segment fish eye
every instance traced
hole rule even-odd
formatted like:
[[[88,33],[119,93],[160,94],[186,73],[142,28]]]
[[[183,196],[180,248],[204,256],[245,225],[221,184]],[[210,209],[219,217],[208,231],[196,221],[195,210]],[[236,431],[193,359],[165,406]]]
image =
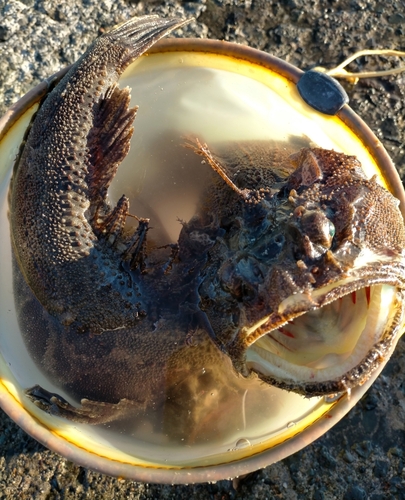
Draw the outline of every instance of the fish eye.
[[[320,245],[326,248],[330,248],[334,235],[335,237],[336,230],[333,223],[324,213],[319,210],[315,211],[308,211],[303,214],[301,218],[301,224],[303,232],[311,241],[314,244]]]
[[[334,224],[328,219],[327,218],[328,233],[332,240],[336,233],[336,230]]]

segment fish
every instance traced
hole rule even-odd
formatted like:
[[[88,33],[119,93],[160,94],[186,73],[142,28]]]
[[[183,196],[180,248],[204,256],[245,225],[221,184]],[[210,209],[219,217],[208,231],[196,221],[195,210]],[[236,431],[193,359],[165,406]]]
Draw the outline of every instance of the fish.
[[[130,107],[130,89],[119,89],[118,81],[125,68],[163,36],[188,21],[146,16],[132,19],[98,38],[41,103],[23,142],[14,167],[9,193],[9,214],[13,259],[14,294],[21,333],[33,360],[55,384],[81,404],[71,404],[63,396],[37,384],[27,389],[26,396],[45,412],[73,421],[95,425],[139,416],[158,406],[174,416],[180,406],[194,409],[187,428],[192,429],[203,413],[215,419],[215,411],[201,395],[216,386],[227,402],[238,392],[238,379],[252,379],[309,397],[347,392],[366,381],[390,354],[404,323],[404,261],[405,226],[396,199],[373,178],[367,179],[356,157],[293,140],[284,145],[266,141],[230,141],[211,147],[197,138],[186,139],[185,146],[202,158],[211,175],[192,218],[182,222],[178,241],[157,247],[149,243],[148,235],[153,231],[153,220],[130,213],[129,199],[123,194],[114,205],[107,193],[121,162],[128,154],[137,107]],[[135,219],[136,228],[125,225],[128,218]]]

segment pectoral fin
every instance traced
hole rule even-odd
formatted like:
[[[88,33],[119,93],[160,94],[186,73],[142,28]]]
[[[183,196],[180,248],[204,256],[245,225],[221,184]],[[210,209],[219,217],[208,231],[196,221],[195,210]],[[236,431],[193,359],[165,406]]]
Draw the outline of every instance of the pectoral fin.
[[[127,399],[122,399],[116,404],[94,401],[86,399],[81,399],[81,406],[77,407],[73,406],[58,394],[49,392],[38,385],[26,390],[26,395],[34,404],[42,410],[51,415],[65,418],[73,422],[95,425],[108,423],[132,414],[136,410],[142,407],[142,403],[138,403]]]

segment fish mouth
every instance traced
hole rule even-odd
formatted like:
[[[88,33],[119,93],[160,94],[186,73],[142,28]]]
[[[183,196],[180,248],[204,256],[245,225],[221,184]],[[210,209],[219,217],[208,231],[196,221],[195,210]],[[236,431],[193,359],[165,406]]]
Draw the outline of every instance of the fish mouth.
[[[304,297],[299,294],[290,297],[280,305],[281,315],[272,317],[254,329],[250,329],[250,343],[245,352],[245,370],[256,372],[262,380],[272,385],[299,393],[309,397],[325,395],[348,391],[352,388],[365,382],[382,362],[387,361],[392,352],[396,340],[402,331],[404,311],[402,291],[392,284],[381,283],[354,288],[354,284],[347,283],[343,288],[339,287],[318,291],[317,297]],[[305,310],[305,302],[309,305],[311,301],[320,305],[313,305]]]

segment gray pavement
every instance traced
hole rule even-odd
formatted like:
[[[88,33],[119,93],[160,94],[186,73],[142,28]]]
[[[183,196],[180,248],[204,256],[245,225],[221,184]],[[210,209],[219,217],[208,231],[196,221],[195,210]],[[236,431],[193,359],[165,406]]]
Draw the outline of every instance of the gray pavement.
[[[267,51],[304,69],[317,65],[332,67],[357,50],[364,48],[388,48],[405,50],[405,3],[400,0],[331,0],[323,2],[319,0],[199,0],[184,2],[177,1],[67,0],[63,3],[55,0],[0,0],[0,114],[28,90],[61,67],[74,62],[96,36],[109,27],[136,14],[155,13],[166,15],[194,16],[196,20],[175,35],[217,38],[246,44]],[[67,461],[37,443],[16,426],[4,413],[0,413],[0,498],[41,499],[84,499],[88,498],[123,499],[308,499],[379,500],[405,498],[405,470],[404,459],[405,437],[405,341],[401,340],[395,354],[378,380],[359,404],[327,434],[300,452],[279,463],[253,474],[236,484],[230,481],[186,486],[147,485],[113,478],[89,471]],[[398,76],[361,81],[356,86],[345,84],[353,108],[370,125],[389,151],[401,174],[405,175],[405,73]],[[370,58],[361,58],[351,69],[374,68],[377,63]],[[385,68],[397,65],[398,61],[379,58],[378,65]]]

